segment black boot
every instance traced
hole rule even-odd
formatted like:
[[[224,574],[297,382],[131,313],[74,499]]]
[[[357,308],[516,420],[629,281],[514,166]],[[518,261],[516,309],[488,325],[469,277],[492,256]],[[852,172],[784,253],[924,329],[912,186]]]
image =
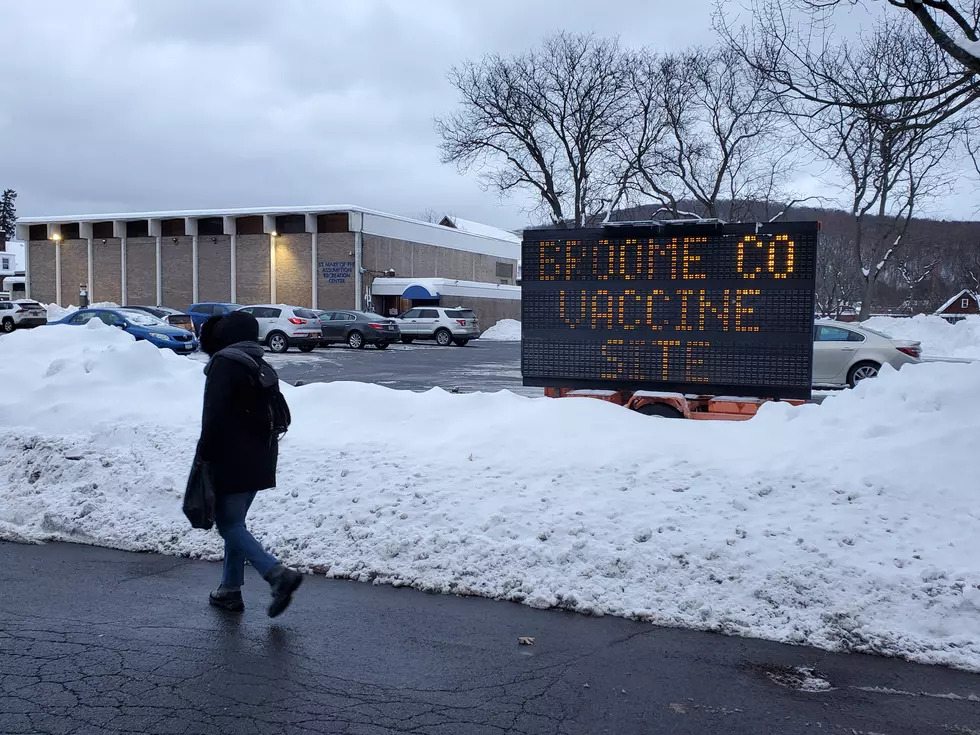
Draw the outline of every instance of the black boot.
[[[219,589],[211,592],[209,595],[209,601],[211,605],[227,611],[236,612],[240,612],[244,610],[243,598],[240,590],[230,591],[224,590],[219,587]]]
[[[303,575],[297,571],[279,564],[265,575],[265,579],[270,585],[273,598],[268,610],[269,617],[276,617],[286,610],[290,603],[293,594],[303,581]]]

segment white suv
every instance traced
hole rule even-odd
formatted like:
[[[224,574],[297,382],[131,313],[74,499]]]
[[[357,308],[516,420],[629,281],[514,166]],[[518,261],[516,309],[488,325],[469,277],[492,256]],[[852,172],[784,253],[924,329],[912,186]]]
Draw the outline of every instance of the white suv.
[[[0,330],[4,333],[12,333],[15,329],[40,326],[47,324],[47,315],[45,307],[37,302],[26,300],[0,301]]]
[[[287,352],[291,346],[296,346],[303,352],[310,352],[317,347],[321,340],[321,324],[316,313],[308,309],[279,304],[280,305],[249,305],[238,310],[254,315],[259,324],[259,341],[267,345],[272,352],[279,354]]]
[[[478,339],[481,333],[477,317],[472,310],[461,307],[450,308],[442,307],[415,307],[404,313],[397,320],[403,343],[409,344],[416,339],[433,339],[441,346],[453,345],[464,346],[471,340]]]

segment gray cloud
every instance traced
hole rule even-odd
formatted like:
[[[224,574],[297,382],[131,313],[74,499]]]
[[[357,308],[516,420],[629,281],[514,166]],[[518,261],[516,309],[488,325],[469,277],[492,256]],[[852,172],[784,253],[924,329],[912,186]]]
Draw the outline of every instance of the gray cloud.
[[[452,109],[456,98],[445,77],[450,65],[491,52],[516,53],[559,29],[620,35],[626,44],[666,49],[710,41],[711,0],[688,0],[682,3],[617,0],[604,4],[581,0],[204,0],[0,0],[0,21],[5,29],[4,59],[9,68],[0,79],[0,185],[18,188],[22,215],[103,211],[348,202],[409,215],[433,208],[507,227],[524,225],[529,201],[519,196],[500,201],[495,193],[482,191],[474,179],[440,163],[433,118]]]

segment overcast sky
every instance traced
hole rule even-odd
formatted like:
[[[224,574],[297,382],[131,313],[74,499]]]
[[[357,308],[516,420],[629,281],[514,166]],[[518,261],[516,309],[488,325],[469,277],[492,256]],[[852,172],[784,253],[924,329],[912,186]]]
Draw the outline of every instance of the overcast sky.
[[[6,67],[0,79],[0,186],[18,189],[21,216],[150,210],[318,204],[353,204],[413,216],[431,209],[514,229],[528,222],[527,201],[481,190],[474,176],[460,176],[453,166],[441,164],[433,118],[453,110],[456,97],[445,76],[451,65],[492,52],[517,53],[559,29],[619,35],[625,43],[668,50],[711,41],[711,0],[307,0],[0,0],[0,55]],[[939,214],[961,218],[974,215],[972,196],[961,196],[945,205]]]

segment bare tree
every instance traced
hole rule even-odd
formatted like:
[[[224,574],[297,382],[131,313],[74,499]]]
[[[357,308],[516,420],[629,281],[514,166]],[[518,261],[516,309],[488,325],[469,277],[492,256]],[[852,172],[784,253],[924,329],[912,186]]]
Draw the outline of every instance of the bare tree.
[[[633,193],[657,203],[673,216],[721,217],[721,203],[728,203],[727,217],[737,219],[758,202],[769,202],[779,197],[793,162],[792,152],[779,137],[783,123],[766,88],[765,79],[751,69],[737,53],[727,48],[697,48],[686,52],[662,56],[641,54],[636,57],[631,76],[633,106],[632,125],[620,153],[627,162]],[[694,212],[681,209],[684,203],[694,207]]]
[[[955,250],[952,256],[952,276],[955,280],[954,287],[958,289],[967,288],[976,293],[980,293],[980,243],[974,242],[962,242]]]
[[[899,285],[906,294],[904,310],[911,315],[935,306],[931,297],[931,280],[942,260],[941,250],[932,241],[926,241],[905,249],[894,260],[895,275]]]
[[[737,27],[738,16],[727,11],[747,6],[728,0],[718,0],[714,23],[731,47],[768,80],[773,93],[831,107],[844,105],[857,109],[873,109],[877,103],[866,100],[850,78],[835,73],[853,63],[836,42],[836,22],[842,8],[861,6],[892,23],[908,27],[911,37],[930,57],[928,68],[910,70],[921,85],[912,88],[892,90],[881,102],[895,104],[911,101],[925,103],[905,108],[906,117],[895,122],[916,125],[923,121],[928,125],[937,116],[953,118],[980,99],[980,46],[977,29],[980,18],[980,0],[774,0],[747,0],[751,21],[747,27]]]
[[[627,119],[627,88],[628,56],[616,41],[588,35],[561,34],[545,41],[541,47],[509,59],[495,55],[451,69],[449,79],[461,95],[461,109],[435,122],[442,141],[443,162],[455,163],[461,170],[478,169],[486,186],[504,193],[525,188],[538,196],[552,223],[579,226],[609,206],[621,179],[613,151]]]
[[[861,296],[861,281],[857,276],[858,270],[855,266],[853,243],[849,237],[840,233],[825,233],[820,237],[817,261],[816,284],[816,307],[821,316],[837,319],[846,311],[853,308]]]
[[[941,109],[927,114],[929,90],[939,83],[945,64],[941,51],[921,36],[911,33],[908,23],[886,21],[878,24],[870,37],[855,44],[843,44],[815,61],[815,67],[804,70],[810,88],[818,88],[826,77],[834,76],[837,85],[830,93],[846,90],[837,104],[805,99],[782,98],[782,105],[804,138],[825,162],[846,201],[852,219],[854,260],[863,282],[860,319],[869,317],[878,280],[904,245],[904,239],[913,218],[930,199],[949,189],[946,173],[950,152],[961,131]],[[897,95],[903,101],[891,102]]]

